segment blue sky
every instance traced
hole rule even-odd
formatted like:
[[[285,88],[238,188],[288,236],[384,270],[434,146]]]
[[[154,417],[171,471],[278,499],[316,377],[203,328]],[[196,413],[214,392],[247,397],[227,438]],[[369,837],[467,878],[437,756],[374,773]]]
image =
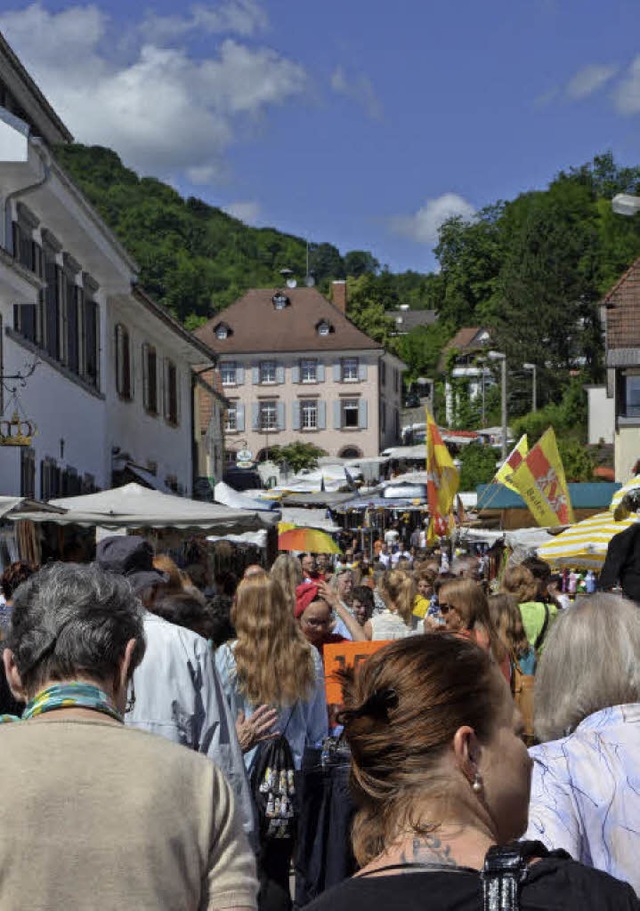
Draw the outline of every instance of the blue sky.
[[[561,168],[577,166],[608,149],[624,164],[640,164],[640,11],[636,0],[401,0],[322,0],[213,0],[181,5],[165,0],[96,0],[92,3],[46,0],[39,3],[0,0],[0,29],[79,141],[109,145],[139,172],[156,175],[257,225],[269,225],[347,249],[367,249],[393,270],[434,268],[433,246],[441,219],[456,212],[470,218],[482,206],[546,184]]]

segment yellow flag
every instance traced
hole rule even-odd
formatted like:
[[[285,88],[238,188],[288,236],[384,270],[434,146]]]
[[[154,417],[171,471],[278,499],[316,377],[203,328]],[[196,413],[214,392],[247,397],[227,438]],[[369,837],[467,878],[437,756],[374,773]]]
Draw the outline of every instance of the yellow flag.
[[[511,480],[513,473],[526,457],[529,451],[527,435],[524,433],[505,461],[498,470],[492,482],[500,483],[517,493],[517,489],[513,484]]]
[[[573,524],[574,517],[563,466],[553,428],[549,427],[511,476],[511,483],[522,497],[540,526],[553,526]]]
[[[450,530],[452,526],[452,515],[454,499],[459,487],[459,474],[432,415],[426,408],[426,460],[427,482],[427,497],[431,519],[430,523],[432,536],[435,531],[436,523],[441,523],[439,528]]]

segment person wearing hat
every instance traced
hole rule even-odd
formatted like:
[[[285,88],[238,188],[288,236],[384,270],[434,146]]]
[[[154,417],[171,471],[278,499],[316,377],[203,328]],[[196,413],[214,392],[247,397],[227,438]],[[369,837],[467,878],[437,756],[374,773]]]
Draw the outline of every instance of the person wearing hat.
[[[219,766],[231,784],[247,835],[254,841],[254,818],[251,798],[242,752],[237,738],[235,726],[222,690],[210,648],[203,638],[190,630],[170,623],[152,613],[154,600],[169,576],[153,566],[154,550],[150,543],[140,536],[110,536],[97,543],[96,562],[103,570],[123,576],[144,605],[144,631],[147,645],[144,658],[133,674],[131,690],[131,706],[124,719],[127,725],[156,734],[205,754]]]

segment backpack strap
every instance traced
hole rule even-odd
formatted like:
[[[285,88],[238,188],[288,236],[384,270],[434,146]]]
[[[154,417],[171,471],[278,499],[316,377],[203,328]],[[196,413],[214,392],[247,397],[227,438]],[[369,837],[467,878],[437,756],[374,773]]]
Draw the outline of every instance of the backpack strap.
[[[536,841],[512,842],[508,845],[491,847],[487,853],[481,875],[483,886],[483,911],[519,911],[519,888],[524,878],[529,860],[533,857],[546,857],[549,853],[542,843]]]
[[[548,606],[545,602],[543,604],[545,612],[545,618],[541,629],[532,646],[536,652],[544,640],[547,630],[549,623],[550,615],[550,611]]]

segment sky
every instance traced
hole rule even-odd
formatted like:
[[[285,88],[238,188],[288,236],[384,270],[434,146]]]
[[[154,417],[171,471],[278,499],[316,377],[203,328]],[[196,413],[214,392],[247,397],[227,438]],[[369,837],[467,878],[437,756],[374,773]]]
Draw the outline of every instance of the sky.
[[[637,0],[337,0],[202,0],[196,3],[157,0],[97,0],[93,2],[0,0],[0,29],[78,142],[109,146],[140,174],[156,176],[256,226],[270,226],[346,250],[367,250],[393,271],[436,269],[437,228],[452,214],[471,219],[481,207],[545,185],[561,170],[580,165],[609,149],[621,164],[640,164],[640,7]]]

